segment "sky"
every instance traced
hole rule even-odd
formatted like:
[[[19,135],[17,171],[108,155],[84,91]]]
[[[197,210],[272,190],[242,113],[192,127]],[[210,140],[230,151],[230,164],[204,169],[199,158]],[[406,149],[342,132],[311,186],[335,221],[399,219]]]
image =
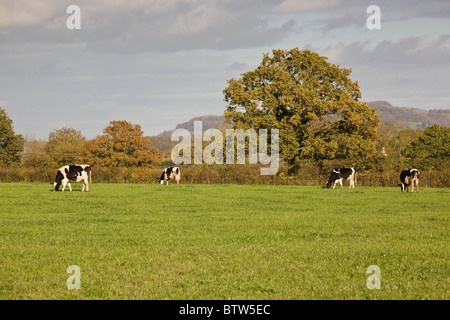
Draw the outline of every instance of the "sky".
[[[363,101],[385,100],[396,106],[424,109],[450,109],[450,0],[417,1],[355,0],[136,0],[14,0],[0,0],[0,105],[13,121],[15,131],[30,138],[47,140],[51,131],[65,127],[77,129],[89,140],[101,134],[112,120],[126,120],[140,125],[147,136],[174,129],[176,125],[197,116],[223,114],[226,105],[223,94],[227,81],[257,67],[265,54],[275,49],[310,49],[328,58],[328,62],[352,69],[351,79],[359,82]],[[379,6],[379,29],[371,29],[374,11],[366,11],[370,5]],[[76,4],[80,10],[80,28],[68,28],[76,22],[74,12],[67,8]]]

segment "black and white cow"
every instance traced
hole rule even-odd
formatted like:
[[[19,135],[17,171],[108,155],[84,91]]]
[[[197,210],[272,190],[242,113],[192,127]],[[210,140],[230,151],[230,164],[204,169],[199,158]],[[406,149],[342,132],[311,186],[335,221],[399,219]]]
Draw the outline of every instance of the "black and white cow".
[[[330,188],[333,183],[333,188],[334,190],[336,185],[339,181],[342,189],[343,187],[342,179],[346,179],[350,181],[350,185],[349,188],[354,188],[356,183],[356,170],[353,168],[341,168],[337,169],[334,169],[332,172],[328,182],[327,183],[326,188]]]
[[[414,185],[416,185],[416,192],[418,192],[419,176],[419,172],[418,170],[413,168],[414,169],[406,169],[401,172],[400,177],[401,184],[398,185],[401,186],[401,189],[403,193],[406,187],[407,193],[408,191],[409,193],[408,188],[411,184],[412,188],[412,192],[414,192]]]
[[[60,168],[57,173],[55,180],[52,184],[54,189],[54,191],[58,191],[60,185],[63,185],[62,191],[64,191],[66,186],[72,191],[70,182],[83,182],[82,193],[86,188],[86,191],[89,191],[89,183],[91,183],[91,169],[89,165],[67,165]]]
[[[168,186],[169,183],[169,179],[175,179],[178,185],[181,178],[181,172],[179,167],[169,167],[164,169],[162,174],[160,178],[158,179],[160,184],[164,184],[165,181]]]

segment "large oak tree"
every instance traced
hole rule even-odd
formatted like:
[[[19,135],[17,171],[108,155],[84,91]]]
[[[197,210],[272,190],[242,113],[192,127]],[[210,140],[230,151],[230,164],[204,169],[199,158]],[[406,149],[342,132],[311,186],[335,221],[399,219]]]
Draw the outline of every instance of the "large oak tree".
[[[290,165],[297,159],[309,159],[317,161],[328,159],[347,159],[350,164],[362,163],[363,159],[376,153],[376,136],[380,122],[374,110],[368,107],[367,103],[360,101],[361,95],[358,83],[349,78],[351,70],[329,63],[326,58],[312,51],[295,49],[289,50],[273,50],[273,55],[264,54],[262,61],[256,69],[242,74],[240,79],[230,79],[224,93],[227,104],[225,114],[227,120],[234,128],[247,129],[280,129],[280,150]]]

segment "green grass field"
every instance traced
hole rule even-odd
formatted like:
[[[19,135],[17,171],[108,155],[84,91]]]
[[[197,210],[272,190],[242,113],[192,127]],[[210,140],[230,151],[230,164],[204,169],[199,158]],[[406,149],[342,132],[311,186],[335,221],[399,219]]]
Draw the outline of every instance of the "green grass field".
[[[31,183],[1,183],[0,188],[0,299],[283,299],[448,299],[450,284],[449,249],[449,210],[450,189],[421,188],[419,194],[401,193],[399,188],[323,189],[319,187],[237,185],[197,185],[93,184],[89,193],[81,193],[81,184],[72,184],[73,192],[51,192],[51,184]],[[381,289],[369,290],[366,285],[367,277],[366,270],[371,265],[378,265],[381,271]],[[68,290],[66,269],[72,264],[81,268],[81,289]]]

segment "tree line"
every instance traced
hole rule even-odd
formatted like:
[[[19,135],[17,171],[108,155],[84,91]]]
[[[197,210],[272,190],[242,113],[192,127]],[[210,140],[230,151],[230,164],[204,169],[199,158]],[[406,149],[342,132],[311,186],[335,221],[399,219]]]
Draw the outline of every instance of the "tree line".
[[[83,163],[90,164],[95,170],[94,181],[122,183],[126,182],[143,183],[152,183],[160,174],[161,168],[173,164],[170,158],[171,148],[158,149],[152,145],[151,140],[144,136],[140,126],[126,121],[111,121],[110,125],[103,130],[103,134],[91,140],[86,139],[79,130],[71,128],[63,128],[51,131],[48,140],[26,138],[14,133],[11,121],[4,110],[0,108],[1,151],[0,156],[0,181],[51,181],[56,169],[64,164]],[[436,125],[427,127],[424,131],[409,129],[399,129],[393,124],[381,124],[377,132],[375,155],[365,160],[364,168],[357,167],[360,175],[359,185],[379,185],[384,186],[395,185],[399,172],[405,168],[415,167],[426,173],[425,184],[431,186],[450,187],[450,128]],[[183,165],[183,183],[242,183],[265,184],[294,184],[321,185],[328,177],[329,172],[334,168],[349,165],[349,159],[298,159],[293,162],[286,161],[283,154],[280,169],[276,176],[262,177],[259,171],[260,165]]]
[[[310,172],[316,172],[316,181],[321,180],[333,167],[354,166],[362,173],[394,173],[406,168],[416,167],[420,170],[443,172],[444,185],[449,183],[450,149],[450,128],[433,125],[422,130],[398,129],[392,124],[381,124],[374,110],[361,100],[361,94],[358,82],[350,79],[351,70],[329,63],[326,58],[312,51],[295,49],[289,50],[273,50],[272,54],[264,54],[261,63],[256,69],[245,73],[238,79],[231,78],[223,92],[226,103],[225,112],[225,126],[235,129],[278,129],[280,134],[280,153],[282,160],[278,175],[272,179],[286,180]],[[11,121],[4,110],[0,108],[0,166],[18,168],[54,168],[71,163],[86,163],[98,168],[152,169],[170,164],[170,150],[164,150],[165,143],[158,141],[153,146],[150,139],[144,136],[140,125],[124,121],[111,121],[102,134],[91,140],[86,139],[79,130],[71,128],[61,128],[50,132],[48,141],[28,139],[14,132]],[[213,171],[219,172],[218,166],[189,168],[195,177],[201,171],[209,174],[212,181],[223,181]],[[234,165],[236,175],[245,174]],[[248,177],[248,181],[256,181],[258,177]],[[129,170],[125,175],[132,176]]]
[[[92,166],[105,167],[153,167],[162,161],[162,153],[158,149],[151,146],[150,140],[144,137],[140,125],[134,124],[127,121],[111,121],[109,126],[104,129],[102,134],[91,140],[87,140],[80,131],[66,127],[52,131],[49,135],[48,141],[30,139],[24,141],[24,150],[22,154],[21,164],[26,167],[57,167],[68,164],[81,163],[86,163]]]

